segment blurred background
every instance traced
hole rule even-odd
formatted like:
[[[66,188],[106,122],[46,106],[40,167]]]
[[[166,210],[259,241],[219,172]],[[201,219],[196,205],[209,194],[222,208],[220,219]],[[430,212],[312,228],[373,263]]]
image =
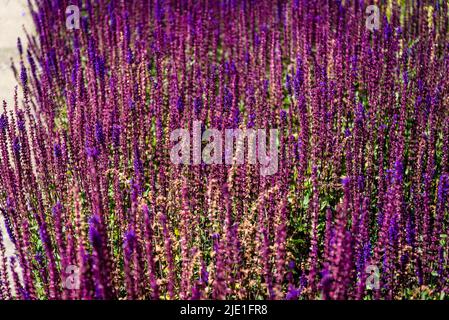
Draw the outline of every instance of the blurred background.
[[[12,58],[17,62],[18,57],[17,44],[17,38],[21,37],[23,45],[26,41],[24,27],[30,33],[32,19],[27,6],[27,0],[0,0],[0,105],[3,105],[2,101],[5,100],[8,104],[8,105],[12,103],[14,90],[16,83],[13,73],[10,67]],[[24,44],[24,49],[27,47]]]

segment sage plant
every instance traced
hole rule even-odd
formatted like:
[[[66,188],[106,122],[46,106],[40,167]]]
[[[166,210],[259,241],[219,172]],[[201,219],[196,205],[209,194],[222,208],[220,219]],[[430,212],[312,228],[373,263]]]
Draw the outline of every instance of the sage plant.
[[[449,45],[448,1],[324,1],[292,0],[268,1],[61,0],[57,1],[29,1],[36,31],[18,42],[19,59],[13,67],[18,83],[14,105],[3,105],[0,117],[0,206],[3,223],[0,239],[0,298],[6,299],[443,299],[449,292],[449,218],[448,213],[449,177]],[[213,139],[193,139],[211,129],[224,134],[227,130],[277,130],[276,149],[265,150],[277,159],[277,171],[263,175],[262,161],[249,161],[247,138],[228,149],[216,140],[213,150],[206,147]],[[179,154],[172,133],[181,129],[196,145]],[[173,152],[193,161],[174,163],[169,155]],[[6,239],[14,245],[13,257],[5,253]],[[217,162],[203,161],[205,147]],[[262,149],[265,141],[259,137],[253,148]]]

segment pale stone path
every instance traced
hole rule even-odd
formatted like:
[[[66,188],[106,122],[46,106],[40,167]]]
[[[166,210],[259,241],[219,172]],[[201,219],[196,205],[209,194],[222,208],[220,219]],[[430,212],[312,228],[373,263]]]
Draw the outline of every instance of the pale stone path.
[[[16,63],[18,54],[17,47],[17,38],[21,37],[23,43],[25,48],[26,39],[23,29],[24,26],[28,31],[32,30],[31,25],[32,20],[27,7],[27,0],[0,0],[0,101],[5,100],[10,104],[13,100],[13,94],[16,83],[11,68],[10,70],[11,58],[15,59]]]
[[[17,38],[21,37],[24,49],[26,49],[26,39],[24,31],[24,26],[29,33],[32,29],[31,25],[32,21],[27,5],[27,0],[0,0],[0,102],[1,110],[3,107],[3,99],[7,102],[9,106],[12,106],[14,89],[17,84],[12,71],[10,67],[11,63],[11,58],[15,60],[17,68],[18,53],[17,46]],[[4,231],[4,225],[3,218],[0,214],[0,230],[3,234],[4,241],[6,246],[7,256],[14,255],[14,247]]]

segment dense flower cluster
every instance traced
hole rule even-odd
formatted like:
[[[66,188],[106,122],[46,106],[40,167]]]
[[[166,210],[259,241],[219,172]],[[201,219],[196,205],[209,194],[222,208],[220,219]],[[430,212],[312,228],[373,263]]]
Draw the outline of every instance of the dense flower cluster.
[[[24,93],[23,101],[4,107],[0,119],[0,206],[6,230],[0,237],[0,297],[7,299],[365,299],[440,298],[449,293],[449,88],[448,1],[415,1],[237,0],[164,1],[160,0],[61,0],[30,3],[37,34],[19,43],[20,62],[13,69]],[[179,128],[191,129],[194,121],[201,121],[203,129],[278,128],[278,173],[262,177],[258,164],[172,164],[170,132]],[[366,29],[366,6],[377,3],[380,9],[380,30]],[[80,29],[67,30],[65,7],[76,4],[81,10]],[[4,242],[10,238],[17,254],[7,258]],[[379,286],[366,287],[374,278]]]

